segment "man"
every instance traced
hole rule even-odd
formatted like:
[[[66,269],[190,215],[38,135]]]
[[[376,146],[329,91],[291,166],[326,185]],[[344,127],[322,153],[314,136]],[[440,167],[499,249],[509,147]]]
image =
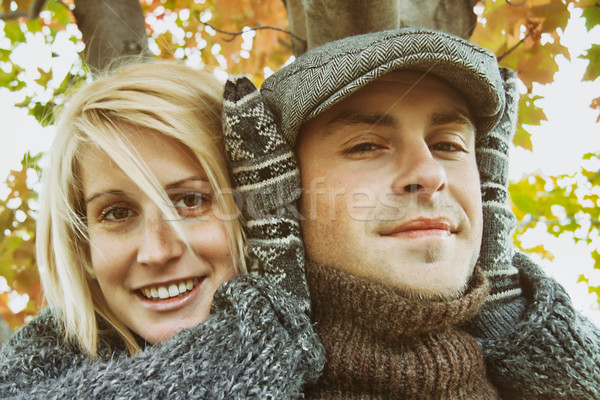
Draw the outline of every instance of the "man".
[[[509,237],[515,222],[507,203],[508,144],[515,127],[516,103],[515,74],[500,70],[493,54],[466,41],[443,33],[419,29],[404,29],[349,38],[313,49],[266,80],[260,90],[290,146],[294,147],[299,160],[303,191],[299,204],[308,260],[306,273],[310,292],[315,328],[325,348],[328,363],[318,384],[307,388],[307,397],[494,398],[497,390],[501,398],[600,398],[600,334],[598,328],[574,311],[565,291],[524,256],[513,251]],[[280,181],[286,176],[286,167],[277,166]]]

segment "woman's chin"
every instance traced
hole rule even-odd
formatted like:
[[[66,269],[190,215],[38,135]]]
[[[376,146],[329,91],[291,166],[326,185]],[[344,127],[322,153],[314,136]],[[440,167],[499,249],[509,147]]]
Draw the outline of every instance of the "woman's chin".
[[[178,333],[185,329],[191,328],[204,322],[208,317],[198,318],[194,320],[175,320],[163,323],[154,327],[150,327],[151,333],[146,330],[142,333],[136,332],[149,343],[155,344],[156,343],[164,342],[170,339]]]

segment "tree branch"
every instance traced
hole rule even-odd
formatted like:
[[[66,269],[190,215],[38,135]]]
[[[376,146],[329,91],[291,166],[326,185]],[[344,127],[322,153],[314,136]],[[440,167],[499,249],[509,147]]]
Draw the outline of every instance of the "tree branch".
[[[295,35],[290,31],[278,27],[272,26],[260,26],[248,29],[250,30],[235,32],[227,31],[217,28],[207,22],[199,21],[204,25],[209,27],[219,33],[230,35],[232,37],[229,39],[223,39],[227,42],[234,40],[235,36],[240,36],[244,33],[249,31],[268,30],[273,30],[285,33],[296,39],[305,43],[307,41]],[[198,19],[200,17],[196,16]]]
[[[509,49],[503,54],[497,58],[497,61],[500,62],[503,58],[507,56],[512,52],[517,49],[520,45],[522,45],[527,37],[529,37],[530,33],[529,32],[526,36],[513,46]]]
[[[25,12],[21,11],[14,11],[6,14],[2,13],[1,15],[0,13],[0,20],[10,20],[19,18],[23,17],[28,18],[29,14]]]
[[[520,7],[525,5],[527,1],[528,0],[523,0],[521,3],[517,4],[513,3],[513,1],[511,0],[506,0],[506,3],[510,5],[511,6],[516,7]]]
[[[46,2],[46,0],[34,0],[32,5],[31,8],[29,17],[32,19],[35,19],[39,17],[39,15],[43,8]]]

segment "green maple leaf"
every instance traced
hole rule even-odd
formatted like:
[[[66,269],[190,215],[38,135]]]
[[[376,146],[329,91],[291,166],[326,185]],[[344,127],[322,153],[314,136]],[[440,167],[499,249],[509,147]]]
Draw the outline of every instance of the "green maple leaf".
[[[17,43],[21,43],[26,41],[25,35],[19,23],[12,21],[8,21],[4,27],[4,31],[5,37],[11,41],[14,47]]]
[[[586,29],[589,31],[596,26],[600,24],[600,4],[594,4],[594,5],[587,7],[583,9],[582,17],[586,19],[585,20]]]
[[[600,45],[594,43],[586,52],[584,55],[579,56],[579,58],[590,60],[586,70],[584,74],[583,80],[588,81],[593,81],[600,76]]]
[[[524,128],[522,124],[518,124],[513,140],[513,144],[517,147],[521,147],[529,151],[533,151],[533,147],[531,139],[531,133]]]

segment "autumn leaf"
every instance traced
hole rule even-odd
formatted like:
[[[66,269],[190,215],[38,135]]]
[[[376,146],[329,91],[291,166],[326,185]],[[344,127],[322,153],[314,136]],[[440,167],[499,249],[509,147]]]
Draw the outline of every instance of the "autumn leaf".
[[[549,54],[547,47],[550,47],[546,45],[544,46],[537,46],[529,51],[514,55],[514,57],[519,57],[516,69],[520,72],[519,77],[529,90],[531,90],[534,82],[542,84],[547,84],[554,81],[554,75],[558,70],[558,65],[553,57],[548,57]]]
[[[519,124],[516,129],[514,138],[513,139],[513,143],[516,147],[520,147],[526,150],[533,151],[533,145],[531,139],[531,134],[524,128],[522,124]]]
[[[25,35],[22,29],[20,24],[16,21],[9,21],[5,23],[4,29],[4,33],[5,37],[13,43],[12,44],[25,42]]]
[[[590,48],[586,50],[586,53],[578,57],[580,58],[589,60],[588,65],[583,77],[583,81],[593,81],[600,76],[600,45],[596,44],[592,44]]]
[[[532,253],[540,255],[541,257],[550,261],[554,260],[555,256],[544,247],[545,246],[541,244],[530,248],[522,249],[529,253]]]
[[[599,111],[599,115],[597,119],[596,120],[597,123],[600,123],[600,97],[596,97],[598,98],[593,99],[590,105],[590,108],[595,109]]]
[[[53,73],[52,69],[47,70],[49,71],[44,71],[43,69],[38,67],[38,72],[40,73],[40,77],[34,81],[37,83],[41,86],[46,87],[48,83],[53,77]]]
[[[591,255],[594,261],[594,268],[596,269],[600,269],[600,254],[597,250],[593,250],[595,251],[592,251]]]
[[[589,284],[589,279],[582,274],[580,274],[576,283],[585,282],[583,283]]]
[[[586,0],[584,1],[579,1],[577,6],[583,8],[582,17],[586,19],[585,25],[588,32],[596,26],[600,24],[600,6],[597,0]]]
[[[519,105],[519,117],[516,131],[513,140],[513,144],[518,147],[521,147],[532,152],[533,148],[531,140],[531,135],[523,125],[540,125],[542,120],[547,120],[547,117],[541,108],[535,105],[535,101],[541,99],[541,96],[532,96],[528,94],[520,96]]]

